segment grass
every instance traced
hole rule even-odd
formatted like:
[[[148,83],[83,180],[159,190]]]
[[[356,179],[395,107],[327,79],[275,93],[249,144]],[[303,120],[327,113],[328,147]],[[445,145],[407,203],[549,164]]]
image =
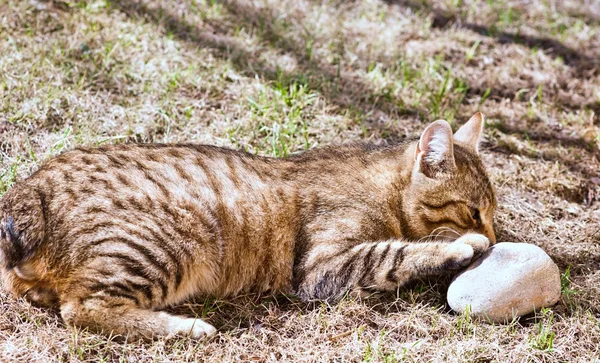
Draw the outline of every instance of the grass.
[[[531,346],[536,349],[549,352],[553,351],[553,345],[556,334],[552,329],[553,316],[553,312],[549,309],[543,308],[541,312],[543,317],[537,325],[538,334],[533,336],[531,342]]]
[[[562,300],[555,306],[505,325],[486,324],[450,311],[444,299],[448,280],[422,281],[393,295],[357,301],[349,296],[336,306],[303,304],[291,296],[244,296],[227,301],[199,298],[172,309],[178,313],[205,318],[220,330],[212,340],[194,341],[186,338],[129,344],[82,330],[66,328],[55,311],[43,310],[0,294],[0,361],[371,361],[592,361],[600,359],[600,187],[597,174],[600,169],[600,4],[596,1],[431,1],[369,0],[357,2],[267,0],[263,1],[141,0],[32,1],[0,0],[0,193],[35,170],[43,161],[74,146],[126,142],[189,142],[213,144],[279,157],[314,147],[363,139],[381,143],[414,136],[435,118],[446,118],[455,128],[478,110],[489,116],[482,152],[500,201],[496,224],[498,240],[533,243],[545,249],[561,268]]]

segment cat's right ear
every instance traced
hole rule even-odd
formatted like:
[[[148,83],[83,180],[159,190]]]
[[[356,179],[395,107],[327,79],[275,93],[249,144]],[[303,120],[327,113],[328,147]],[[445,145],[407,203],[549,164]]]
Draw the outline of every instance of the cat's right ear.
[[[484,121],[485,117],[481,112],[476,112],[469,120],[469,121],[459,128],[457,132],[454,135],[454,141],[460,143],[464,146],[466,146],[477,153],[478,153],[478,146],[483,134]]]
[[[416,166],[420,172],[430,178],[434,178],[441,174],[447,174],[455,170],[455,164],[453,148],[453,136],[451,127],[445,120],[439,120],[432,123],[424,130],[416,147],[415,156]]]

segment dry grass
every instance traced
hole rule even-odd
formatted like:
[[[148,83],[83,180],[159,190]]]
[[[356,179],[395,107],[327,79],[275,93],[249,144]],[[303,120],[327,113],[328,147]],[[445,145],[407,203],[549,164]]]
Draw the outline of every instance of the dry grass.
[[[207,341],[178,340],[128,344],[64,326],[57,314],[0,295],[0,360],[41,361],[233,361],[244,360],[361,361],[592,361],[600,359],[600,9],[598,0],[574,1],[385,0],[341,1],[283,0],[241,1],[27,0],[0,0],[0,136],[1,160],[0,194],[46,159],[75,145],[125,141],[194,142],[228,146],[279,157],[315,146],[361,139],[383,142],[414,135],[435,117],[459,123],[479,109],[490,119],[483,151],[501,201],[496,224],[499,239],[539,244],[555,259],[563,273],[563,299],[557,306],[508,325],[491,325],[473,322],[468,315],[453,315],[445,304],[446,281],[423,281],[392,296],[374,298],[361,302],[347,299],[337,306],[310,306],[284,296],[248,296],[229,301],[200,300],[175,308],[185,314],[204,316],[221,330],[217,337]]]

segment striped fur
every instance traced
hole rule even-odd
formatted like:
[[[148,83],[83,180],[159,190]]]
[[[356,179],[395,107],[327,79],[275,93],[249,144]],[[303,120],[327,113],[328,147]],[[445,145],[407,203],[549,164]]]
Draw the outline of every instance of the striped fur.
[[[186,145],[132,144],[74,149],[47,162],[33,175],[14,186],[0,201],[0,263],[4,289],[44,305],[57,304],[66,323],[137,339],[188,333],[195,337],[212,334],[216,330],[205,322],[156,311],[196,295],[227,297],[245,292],[294,291],[303,299],[325,299],[334,302],[349,291],[360,293],[393,290],[415,278],[457,270],[495,241],[491,222],[496,205],[495,194],[476,151],[483,118],[478,114],[463,126],[455,141],[446,122],[438,121],[425,130],[420,140],[385,146],[358,144],[317,149],[284,159],[272,159],[210,146]]]

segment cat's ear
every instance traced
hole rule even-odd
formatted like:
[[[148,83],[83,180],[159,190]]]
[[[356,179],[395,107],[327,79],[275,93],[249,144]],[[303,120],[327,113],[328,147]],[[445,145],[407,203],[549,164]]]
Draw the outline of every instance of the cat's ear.
[[[433,178],[442,173],[449,173],[455,170],[455,164],[453,148],[453,139],[452,130],[449,124],[443,120],[439,120],[430,124],[423,132],[417,145],[415,153],[415,159],[418,164],[419,171],[431,178]]]
[[[482,136],[484,124],[484,120],[485,116],[481,113],[477,112],[470,118],[468,122],[458,129],[454,135],[454,141],[459,143],[469,148],[478,153],[478,147]]]

